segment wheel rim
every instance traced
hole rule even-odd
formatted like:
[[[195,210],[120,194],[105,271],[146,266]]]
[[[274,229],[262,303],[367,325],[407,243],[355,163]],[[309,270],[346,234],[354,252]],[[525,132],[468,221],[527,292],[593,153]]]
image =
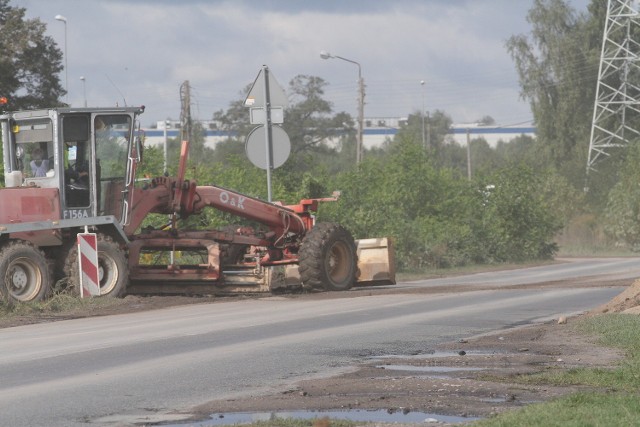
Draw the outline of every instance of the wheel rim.
[[[109,293],[116,287],[118,280],[119,275],[117,266],[116,261],[112,258],[103,254],[99,256],[99,262],[98,271],[100,286],[100,291],[101,295],[105,295]]]
[[[344,281],[349,279],[351,270],[350,261],[350,252],[348,246],[343,242],[336,242],[330,249],[329,255],[326,261],[326,267],[330,280],[334,283],[343,283]]]
[[[35,298],[42,287],[43,280],[42,273],[35,262],[28,258],[24,257],[20,257],[11,261],[5,277],[6,286],[11,297],[19,301],[29,301]]]

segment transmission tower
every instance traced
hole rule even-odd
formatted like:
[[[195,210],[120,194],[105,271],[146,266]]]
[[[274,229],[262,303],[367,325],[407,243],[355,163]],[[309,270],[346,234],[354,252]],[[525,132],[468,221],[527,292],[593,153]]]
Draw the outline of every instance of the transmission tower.
[[[625,147],[631,141],[640,137],[640,85],[640,45],[636,39],[640,38],[640,16],[638,12],[638,0],[608,0],[607,16],[604,30],[590,140],[590,145],[587,166],[587,176],[596,163],[610,155],[610,150],[617,147]]]

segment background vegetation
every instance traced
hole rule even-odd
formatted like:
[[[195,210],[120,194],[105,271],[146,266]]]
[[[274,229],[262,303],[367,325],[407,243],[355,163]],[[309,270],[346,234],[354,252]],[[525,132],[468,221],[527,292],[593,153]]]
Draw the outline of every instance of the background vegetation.
[[[640,243],[638,178],[640,153],[635,145],[614,155],[590,179],[590,192],[584,193],[586,161],[606,7],[604,1],[592,0],[587,13],[577,14],[566,0],[534,0],[528,16],[532,32],[513,36],[506,44],[520,77],[523,98],[530,102],[538,131],[537,138],[522,136],[492,148],[482,139],[471,140],[472,177],[467,176],[467,149],[454,143],[446,134],[453,120],[444,111],[407,113],[408,121],[383,146],[365,150],[361,165],[355,165],[355,121],[347,112],[335,112],[323,94],[328,83],[316,76],[300,75],[290,80],[287,91],[290,101],[283,126],[292,140],[292,154],[285,164],[273,172],[273,199],[293,204],[302,198],[330,196],[335,189],[342,193],[339,202],[322,204],[317,220],[341,222],[358,238],[389,235],[394,240],[400,269],[417,270],[480,263],[514,262],[552,258],[561,247],[617,245],[633,249]],[[13,54],[0,57],[0,94],[11,98],[9,109],[56,106],[64,92],[60,85],[61,54],[38,20],[25,20],[23,8],[9,6],[9,0],[0,0],[0,48]],[[211,148],[204,145],[203,128],[193,125],[188,176],[202,184],[210,183],[266,199],[266,173],[249,163],[244,153],[244,141],[250,129],[247,110],[242,105],[248,86],[228,108],[213,114],[220,127],[235,135]],[[213,210],[185,221],[191,227],[219,227],[240,220]],[[163,154],[160,147],[147,147],[142,171],[148,175],[162,174]],[[178,141],[169,141],[169,173],[177,172]],[[423,146],[422,123],[424,118],[429,132],[429,145]],[[493,123],[491,117],[478,118],[478,122]]]

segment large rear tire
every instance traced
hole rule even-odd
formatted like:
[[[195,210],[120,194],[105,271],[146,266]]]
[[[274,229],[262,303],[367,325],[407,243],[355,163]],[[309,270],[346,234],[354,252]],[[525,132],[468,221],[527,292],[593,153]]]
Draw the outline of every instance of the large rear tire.
[[[128,265],[125,252],[120,247],[111,237],[102,234],[98,234],[97,246],[98,256],[98,271],[100,286],[100,296],[120,297],[125,294],[129,276]],[[70,248],[65,262],[64,271],[68,281],[68,286],[79,290],[80,282],[80,274],[78,260],[78,251],[77,244]]]
[[[307,233],[302,242],[299,254],[299,273],[303,284],[318,289],[323,289],[331,291],[342,291],[350,289],[356,280],[357,266],[357,258],[355,242],[350,233],[340,225],[331,223],[318,223]]]
[[[6,300],[20,302],[29,302],[42,300],[48,296],[51,288],[52,276],[49,264],[43,252],[27,242],[12,242],[0,250],[0,286],[0,290]]]

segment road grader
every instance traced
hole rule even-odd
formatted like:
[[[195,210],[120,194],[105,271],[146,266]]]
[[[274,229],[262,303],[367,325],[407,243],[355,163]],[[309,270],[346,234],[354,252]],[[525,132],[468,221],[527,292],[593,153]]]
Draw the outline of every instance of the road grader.
[[[342,225],[331,223],[316,223],[314,215],[320,203],[334,199],[305,199],[294,205],[268,202],[214,185],[201,185],[185,178],[189,141],[183,141],[177,176],[138,177],[136,173],[142,160],[144,139],[138,123],[145,107],[85,108],[64,108],[0,113],[5,187],[0,190],[0,290],[4,299],[22,302],[37,301],[48,297],[56,284],[65,284],[72,289],[80,286],[78,234],[87,231],[97,234],[97,246],[100,295],[116,297],[129,293],[215,294],[245,292],[268,292],[283,288],[298,287],[321,290],[345,291],[356,285],[395,284],[393,255],[387,238],[355,240]],[[181,229],[181,220],[201,213],[207,208],[218,209],[249,221],[255,225],[206,230]],[[151,214],[160,214],[167,222],[155,228],[143,226],[143,221]]]

